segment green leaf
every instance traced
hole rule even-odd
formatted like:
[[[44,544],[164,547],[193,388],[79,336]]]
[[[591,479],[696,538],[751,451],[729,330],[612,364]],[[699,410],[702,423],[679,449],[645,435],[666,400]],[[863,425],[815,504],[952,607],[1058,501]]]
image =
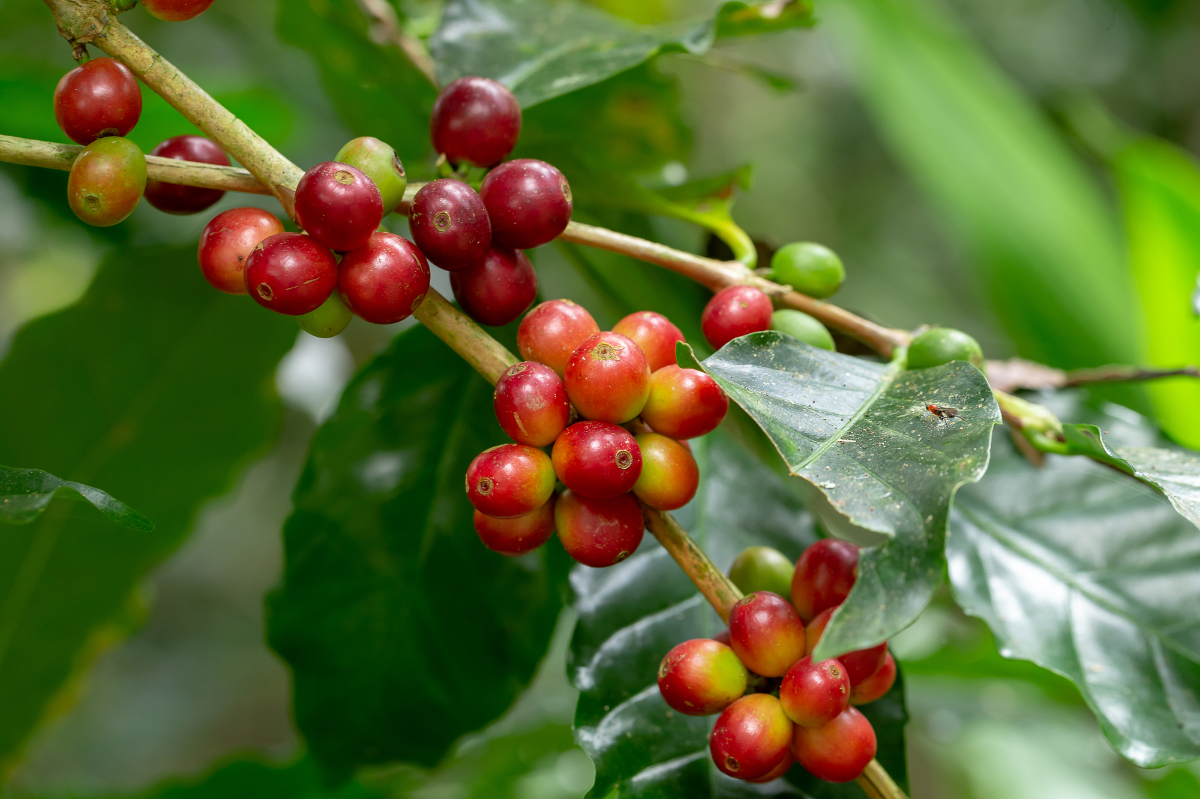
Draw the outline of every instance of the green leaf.
[[[1149,767],[1200,758],[1200,645],[1195,608],[1200,607],[1200,539],[1195,528],[1152,489],[1084,458],[1049,456],[1043,469],[1034,468],[999,435],[990,469],[981,484],[964,488],[955,504],[947,546],[951,584],[957,601],[966,611],[987,621],[1006,657],[1030,660],[1071,680],[1078,687],[1115,749],[1138,766]],[[1098,419],[1105,428],[1120,429],[1121,418]]]
[[[737,338],[699,365],[685,345],[679,346],[679,362],[708,372],[769,436],[793,475],[800,476],[821,490],[832,506],[856,525],[890,537],[884,544],[861,551],[857,581],[850,595],[833,616],[815,653],[818,658],[828,657],[878,644],[913,623],[941,581],[944,565],[943,541],[947,516],[957,487],[978,480],[986,470],[992,427],[1000,421],[1000,413],[986,379],[974,366],[960,361],[925,370],[904,371],[902,360],[885,366],[816,348],[773,331]],[[930,403],[959,408],[959,417],[940,422],[924,409]]]
[[[269,598],[268,640],[293,669],[296,719],[313,755],[336,776],[345,776],[358,765],[399,760],[432,767],[456,739],[498,717],[530,679],[549,642],[561,603],[567,558],[555,541],[533,554],[510,560],[483,547],[473,530],[471,506],[463,495],[463,474],[477,453],[506,440],[494,418],[491,386],[422,326],[402,333],[387,351],[363,368],[346,389],[338,410],[317,434],[293,499],[295,509],[284,528],[285,568],[282,587]]]
[[[67,498],[76,495],[89,502],[111,521],[130,529],[152,532],[154,525],[150,520],[99,489],[69,481],[65,481],[45,472],[34,469],[22,469],[0,466],[0,521],[12,524],[29,524],[44,512],[56,496]]]
[[[202,503],[227,491],[242,467],[276,438],[281,410],[271,382],[277,362],[296,340],[295,323],[250,303],[212,290],[196,267],[194,246],[123,248],[105,262],[81,303],[33,322],[16,335],[0,374],[0,462],[37,464],[61,478],[86,485],[97,481],[156,521],[156,534],[116,526],[81,503],[55,503],[33,523],[8,529],[0,537],[0,725],[0,760],[11,758],[69,676],[83,666],[105,638],[99,630],[122,613],[132,592],[149,570],[182,543]]]
[[[591,796],[604,797],[616,788],[622,797],[660,797],[664,799],[774,795],[782,783],[758,787],[728,779],[713,768],[708,751],[708,736],[714,717],[687,717],[670,710],[657,691],[657,666],[670,647],[690,638],[711,636],[724,628],[722,622],[664,549],[648,538],[629,560],[608,569],[577,568],[571,573],[578,619],[569,662],[573,682],[581,691],[576,711],[576,738],[596,764],[597,774]],[[817,538],[795,483],[779,475],[735,444],[724,429],[694,443],[703,479],[696,499],[676,515],[718,567],[726,569],[741,550],[752,545],[771,545],[794,559]],[[881,763],[900,784],[905,784],[903,688],[900,681],[887,697],[862,708],[875,726]],[[794,786],[783,795],[828,799],[862,797],[857,786],[820,783],[796,768],[786,777]]]

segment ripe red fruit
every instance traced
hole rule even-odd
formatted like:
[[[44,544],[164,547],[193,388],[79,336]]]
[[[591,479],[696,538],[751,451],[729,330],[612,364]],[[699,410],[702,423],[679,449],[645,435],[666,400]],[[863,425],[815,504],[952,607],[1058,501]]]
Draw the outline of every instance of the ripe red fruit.
[[[555,442],[569,422],[570,409],[565,387],[561,379],[548,367],[542,364],[526,361],[510,367],[497,382],[494,394],[494,407],[498,422],[505,433],[519,443],[537,447],[547,446]]]
[[[229,209],[214,217],[206,226],[201,236],[198,249],[198,259],[203,275],[210,284],[221,291],[231,294],[248,294],[244,271],[246,260],[257,245],[268,237],[284,232],[284,226],[275,216],[261,209],[250,207]]]
[[[453,81],[442,90],[435,102],[431,117],[431,137],[436,151],[446,155],[447,160],[454,164],[467,162],[479,167],[489,167],[499,163],[511,152],[517,140],[521,125],[521,110],[513,93],[504,85],[488,78],[478,77],[464,77]]]
[[[591,567],[607,567],[626,559],[636,550],[644,534],[644,524],[640,508],[631,494],[624,494],[612,499],[592,499],[567,489],[558,500],[555,511],[555,520],[559,538],[568,554],[578,562]]]
[[[109,136],[125,136],[138,122],[142,108],[142,100],[139,82],[127,66],[112,58],[94,58],[65,74],[55,88],[53,103],[55,117],[60,127],[67,136],[79,144],[87,145],[99,138]]]
[[[858,685],[876,673],[882,666],[887,656],[887,644],[884,642],[876,646],[839,655],[837,659],[843,664],[852,686]],[[806,640],[809,652],[815,651],[822,634],[836,608],[829,608],[817,615],[806,628]]]
[[[495,518],[509,519],[530,513],[548,501],[553,492],[555,481],[552,465],[548,456],[539,449],[519,444],[503,444],[489,449],[477,456],[469,466],[466,475],[466,489],[469,500],[478,511]]]
[[[860,775],[876,754],[876,736],[870,723],[855,707],[848,707],[832,720],[819,727],[794,726],[793,751],[798,762],[816,778],[829,782],[840,783],[852,781]]]
[[[391,324],[409,317],[423,301],[429,288],[430,274],[428,265],[421,251],[405,238],[388,232],[375,232],[369,237],[367,244],[346,254],[341,261],[337,286],[342,300],[353,313],[368,322],[379,324]]]
[[[729,398],[712,377],[698,370],[682,368],[676,365],[668,365],[654,372],[651,376],[649,397],[642,411],[642,418],[654,431],[676,439],[694,438],[710,432],[718,426],[728,412]]]
[[[154,207],[163,212],[182,215],[196,213],[212,206],[224,196],[225,191],[172,184],[149,179],[145,191],[145,199]],[[151,150],[150,155],[181,160],[229,166],[230,162],[224,151],[212,140],[197,135],[182,135],[166,139]]]
[[[257,244],[247,259],[244,272],[246,284],[250,294],[260,305],[287,315],[304,315],[322,305],[336,286],[338,278],[338,264],[332,252],[308,236],[297,233],[286,232],[271,236]]]
[[[567,299],[559,299],[541,303],[527,314],[520,324],[517,336],[518,348],[523,358],[547,365],[562,377],[572,353],[589,337],[599,332],[599,327],[585,308]]]
[[[652,373],[668,365],[676,365],[675,346],[676,342],[685,341],[682,332],[663,315],[649,311],[641,311],[629,315],[620,320],[611,330],[626,336],[632,340],[640,347],[647,358]]]
[[[76,158],[70,170],[67,193],[69,205],[79,219],[92,226],[105,227],[117,224],[129,216],[141,200],[147,179],[145,157],[135,143],[123,137],[109,136],[87,145]]]
[[[675,510],[687,504],[696,493],[699,481],[698,467],[693,456],[681,443],[667,437],[653,432],[636,436],[637,444],[641,451],[642,463],[641,473],[633,487],[634,494],[649,506],[661,510]]]
[[[142,0],[142,5],[152,16],[165,21],[184,21],[194,18],[209,8],[214,0]]]
[[[860,682],[851,689],[850,704],[860,706],[875,701],[888,693],[894,685],[897,674],[897,667],[894,659],[890,652],[886,656],[883,664],[874,674]]]
[[[487,174],[482,183],[480,193],[491,222],[493,244],[522,249],[530,249],[548,243],[561,234],[569,223],[572,211],[572,196],[568,182],[561,172],[550,164],[534,159],[518,159],[500,165]]]
[[[642,471],[642,455],[634,437],[623,428],[611,423],[595,421],[583,421],[567,427],[554,443],[552,459],[556,475],[571,490],[583,496],[598,499],[609,499],[626,493],[632,489]]]
[[[451,286],[455,297],[465,313],[481,325],[502,326],[512,322],[526,310],[537,296],[537,278],[532,266],[522,251],[492,247],[482,261],[470,267],[451,274]]]
[[[620,424],[634,419],[642,410],[649,396],[650,372],[645,356],[633,341],[620,334],[611,332],[601,332],[588,338],[572,353],[566,368],[564,378],[569,398],[581,415],[586,418]]]
[[[475,509],[473,518],[475,530],[485,546],[494,551],[507,556],[519,556],[535,550],[543,544],[554,534],[554,509],[555,501],[553,495],[547,502],[529,514],[507,519],[500,519],[487,516]]]
[[[843,665],[835,658],[813,663],[811,656],[806,656],[792,666],[785,675],[780,687],[780,699],[785,712],[794,723],[810,727],[818,727],[832,720],[847,707],[851,691],[850,682]]]
[[[748,678],[747,670],[729,646],[710,639],[692,639],[673,647],[662,660],[658,672],[658,687],[663,698],[671,708],[686,715],[701,716],[718,713],[744,694]]]
[[[795,763],[794,757],[789,749],[787,755],[776,767],[766,774],[758,778],[745,781],[755,784],[762,784],[770,782],[783,776],[788,772]]]
[[[841,604],[847,597],[856,579],[859,554],[859,546],[833,537],[820,540],[809,546],[797,561],[791,584],[791,600],[800,615],[807,623],[823,611]]]
[[[452,179],[440,179],[428,183],[418,190],[413,200],[410,218],[410,228],[415,242],[434,264],[449,271],[457,271],[479,263],[488,252],[491,242],[491,229],[487,212],[479,195],[466,183]]]
[[[755,332],[764,331],[770,328],[773,307],[770,298],[759,289],[743,285],[727,287],[716,293],[706,306],[702,314],[701,323],[703,334],[712,347],[718,349],[735,338]]]
[[[710,739],[710,752],[715,765],[729,776],[749,781],[762,778],[774,771],[789,757],[794,725],[786,716],[778,699],[769,694],[751,694],[736,701],[722,712],[715,723]]]
[[[744,664],[752,671],[766,677],[783,677],[792,665],[804,657],[806,651],[805,630],[800,618],[788,602],[777,594],[765,591],[746,595],[733,606],[729,619],[732,647]]]
[[[383,217],[383,204],[381,192],[368,177],[355,167],[336,162],[322,162],[306,172],[297,185],[295,197],[296,222],[316,241],[333,250],[348,251],[364,246],[369,238],[378,229]]]

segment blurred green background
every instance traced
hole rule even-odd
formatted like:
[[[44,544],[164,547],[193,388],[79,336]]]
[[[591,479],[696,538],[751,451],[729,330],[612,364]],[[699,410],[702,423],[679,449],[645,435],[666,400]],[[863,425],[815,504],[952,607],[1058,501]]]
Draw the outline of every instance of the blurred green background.
[[[816,28],[725,41],[704,56],[672,54],[585,92],[590,109],[650,148],[599,154],[648,186],[669,186],[753,164],[753,183],[737,200],[733,216],[754,238],[772,244],[814,239],[840,252],[850,277],[837,301],[858,313],[895,326],[950,325],[972,332],[993,359],[1019,354],[1068,368],[1120,361],[1176,365],[1200,360],[1200,325],[1188,310],[1200,256],[1200,2],[1183,0],[831,1],[818,3]],[[343,337],[321,341],[279,326],[264,334],[283,355],[273,379],[285,409],[225,495],[207,502],[186,526],[186,542],[151,571],[128,610],[131,634],[98,641],[9,774],[6,796],[242,795],[324,795],[292,726],[288,671],[264,643],[263,597],[280,577],[280,530],[312,434],[355,369],[382,348],[399,327],[375,328],[356,320]],[[1181,799],[1200,796],[1200,770],[1190,766],[1146,772],[1127,765],[1110,750],[1072,685],[1026,664],[1002,660],[981,623],[962,616],[945,595],[892,645],[908,676],[910,768],[913,798]],[[431,174],[432,159],[423,127],[430,93],[413,90],[412,106],[387,109],[388,131],[365,128],[346,108],[345,92],[403,91],[406,78],[318,21],[331,13],[328,0],[217,1],[209,12],[188,24],[163,24],[136,8],[124,21],[302,167],[327,159],[351,136],[377,134],[393,144],[417,179]],[[157,245],[187,250],[216,210],[271,200],[228,196],[210,214],[170,218],[143,204],[128,222],[108,230],[85,229],[65,206],[66,173],[0,167],[0,354],[23,324],[79,301],[104,258]],[[591,785],[592,766],[570,739],[574,696],[564,677],[569,613],[534,684],[500,722],[465,740],[439,769],[383,768],[344,790],[436,799],[513,796],[528,799],[582,796]],[[31,0],[2,0],[0,9],[0,133],[61,141],[49,102],[56,80],[73,65],[45,7]],[[534,256],[545,296],[569,296],[591,307],[603,326],[620,316],[575,253],[548,246]],[[1156,419],[1180,443],[1200,446],[1200,389],[1184,380],[1120,398]],[[599,144],[577,128],[578,110],[564,97],[526,113],[542,136],[521,146],[588,160]],[[642,24],[704,17],[712,7],[701,0],[597,0],[597,5]],[[130,136],[144,148],[192,128],[148,91],[142,121]],[[694,226],[657,217],[643,223],[661,240],[700,252],[706,239]],[[438,5],[406,0],[397,5],[410,30],[428,33],[437,25]],[[551,135],[560,116],[571,128]]]

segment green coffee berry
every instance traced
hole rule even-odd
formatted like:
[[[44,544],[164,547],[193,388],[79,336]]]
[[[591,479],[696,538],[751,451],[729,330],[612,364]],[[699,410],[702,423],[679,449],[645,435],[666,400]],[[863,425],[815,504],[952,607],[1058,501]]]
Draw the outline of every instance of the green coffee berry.
[[[381,193],[385,215],[394,211],[402,199],[407,185],[407,180],[404,168],[394,149],[389,145],[374,137],[361,137],[352,140],[342,147],[335,157],[335,161],[353,166],[368,176],[375,184]]]
[[[328,338],[338,335],[348,326],[352,318],[352,314],[335,290],[320,306],[308,313],[296,317],[299,324],[302,329],[315,337]]]
[[[815,298],[826,298],[834,294],[845,279],[845,269],[839,257],[829,249],[819,244],[808,242],[797,242],[786,245],[774,254],[771,263],[775,281],[792,287],[799,292]]]
[[[832,336],[822,323],[813,317],[800,311],[789,309],[776,310],[772,315],[771,324],[772,329],[816,347],[832,351],[835,349]]]
[[[730,568],[729,576],[732,581],[745,595],[761,591],[769,591],[784,597],[790,596],[794,565],[785,555],[770,547],[758,546],[748,548],[737,556]]]
[[[977,367],[982,368],[984,361],[981,347],[975,339],[966,333],[950,328],[932,328],[915,337],[908,348],[907,364],[909,369],[925,369],[958,360],[968,361]]]

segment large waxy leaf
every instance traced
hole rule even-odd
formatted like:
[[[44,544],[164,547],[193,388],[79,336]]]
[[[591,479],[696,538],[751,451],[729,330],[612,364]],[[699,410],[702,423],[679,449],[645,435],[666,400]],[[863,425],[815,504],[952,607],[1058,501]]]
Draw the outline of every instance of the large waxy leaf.
[[[531,677],[548,644],[562,600],[566,556],[554,543],[520,559],[508,559],[483,548],[472,527],[472,509],[463,492],[463,474],[477,453],[506,440],[494,419],[491,386],[422,326],[403,333],[388,350],[363,369],[346,389],[337,412],[319,431],[294,496],[295,511],[286,524],[284,585],[269,599],[269,641],[294,670],[295,716],[313,754],[335,774],[344,775],[357,765],[398,760],[434,766],[457,738],[499,716]]]
[[[831,505],[860,527],[885,534],[891,540],[861,552],[858,577],[850,595],[833,617],[816,651],[822,658],[880,643],[909,625],[926,605],[940,582],[944,566],[943,540],[947,517],[956,488],[979,479],[987,468],[991,428],[1000,421],[999,410],[984,375],[964,361],[924,370],[904,371],[902,361],[887,366],[812,347],[774,331],[737,338],[699,365],[682,344],[679,363],[706,370],[770,437],[791,471],[822,490]],[[958,418],[936,421],[924,407],[930,403],[959,409]]]
[[[89,502],[109,520],[131,529],[149,531],[154,529],[153,523],[140,514],[101,490],[78,483],[63,480],[43,471],[32,469],[22,469],[0,466],[0,522],[12,524],[28,524],[38,517],[48,508],[55,496],[66,498],[77,496]]]
[[[581,692],[576,711],[576,737],[598,769],[592,796],[603,797],[618,789],[620,797],[660,797],[664,799],[780,795],[825,799],[861,797],[861,790],[852,784],[840,786],[817,782],[797,767],[787,777],[789,783],[755,786],[731,780],[717,772],[708,753],[708,734],[714,718],[684,716],[670,710],[657,691],[657,666],[670,647],[690,638],[711,636],[723,629],[722,622],[664,549],[649,537],[630,559],[603,571],[579,566],[571,573],[578,619],[569,660],[572,679]],[[703,481],[696,499],[677,516],[719,568],[726,569],[740,551],[750,545],[771,545],[794,559],[815,539],[811,518],[804,509],[796,485],[741,449],[722,431],[695,443]],[[903,728],[906,719],[900,683],[887,697],[863,708],[875,727],[879,742],[878,759],[902,785],[905,779]]]

